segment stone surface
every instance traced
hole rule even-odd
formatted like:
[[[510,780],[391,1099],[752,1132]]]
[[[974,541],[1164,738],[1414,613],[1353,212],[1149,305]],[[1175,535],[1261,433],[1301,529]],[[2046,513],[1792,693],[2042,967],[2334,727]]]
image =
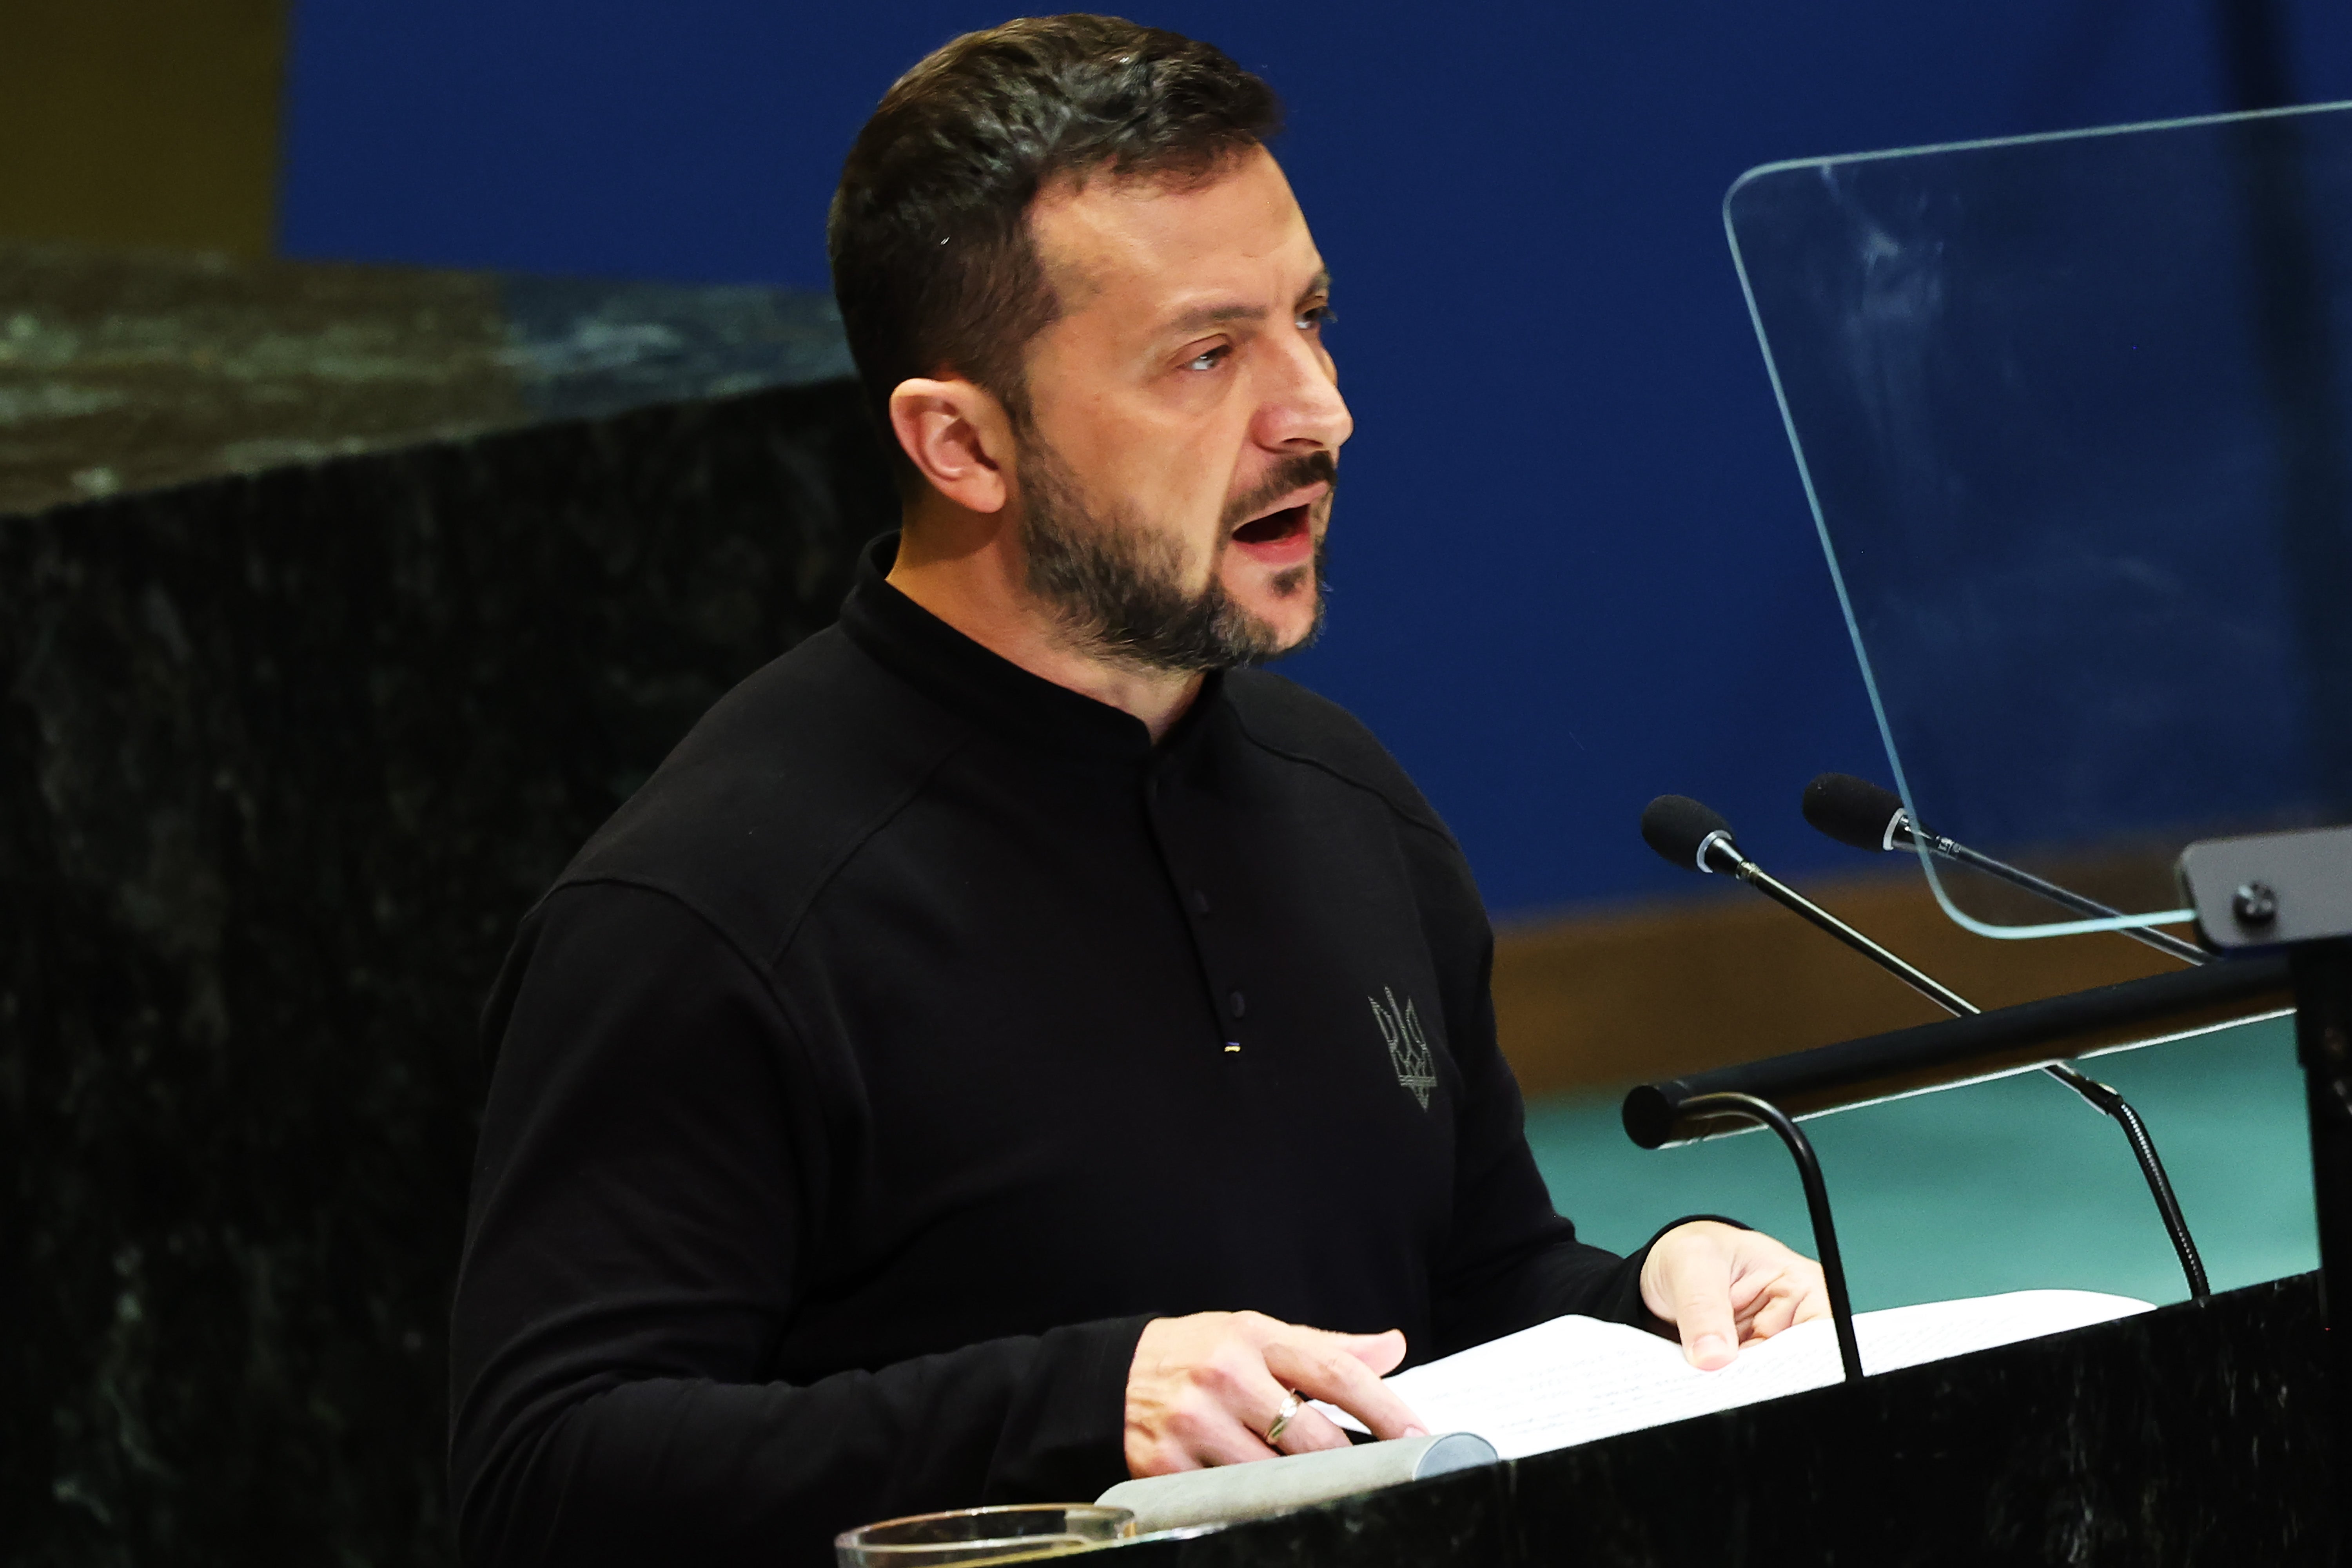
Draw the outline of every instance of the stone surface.
[[[753,287],[705,287],[372,267],[233,261],[220,256],[20,244],[0,246],[0,514],[34,511],[55,504],[571,417],[850,375],[850,364],[831,298]]]
[[[350,457],[0,518],[0,1561],[41,1563],[444,1563],[445,1324],[480,1091],[473,1020],[516,920],[572,853],[720,692],[835,613],[858,544],[894,519],[896,503],[850,382],[828,382]]]
[[[1139,1542],[1105,1559],[1125,1568],[1296,1568],[1343,1563],[1353,1568],[1475,1563],[1485,1568],[1717,1568],[1746,1563],[1942,1565],[2332,1563],[2335,1485],[2321,1429],[2325,1394],[2316,1279],[2306,1275],[2062,1334],[1391,1490],[1181,1541]]]

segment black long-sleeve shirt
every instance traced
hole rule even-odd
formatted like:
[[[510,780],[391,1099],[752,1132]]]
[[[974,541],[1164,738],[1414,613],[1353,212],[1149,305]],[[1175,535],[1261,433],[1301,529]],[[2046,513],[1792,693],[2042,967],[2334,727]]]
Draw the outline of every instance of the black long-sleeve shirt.
[[[1123,1476],[1123,1388],[1138,1336],[1150,1317],[1240,1308],[1335,1330],[1402,1329],[1418,1361],[1567,1312],[1639,1318],[1637,1263],[1580,1243],[1553,1209],[1523,1136],[1520,1097],[1494,1040],[1489,929],[1459,847],[1390,756],[1343,710],[1269,673],[1216,675],[1160,745],[1130,716],[1027,674],[959,634],[887,585],[889,539],[869,555],[842,617],[720,701],[528,915],[485,1018],[493,1066],[453,1326],[453,1472],[463,1555],[472,1563],[824,1563],[834,1531],[891,1514],[994,1501],[1088,1499]]]

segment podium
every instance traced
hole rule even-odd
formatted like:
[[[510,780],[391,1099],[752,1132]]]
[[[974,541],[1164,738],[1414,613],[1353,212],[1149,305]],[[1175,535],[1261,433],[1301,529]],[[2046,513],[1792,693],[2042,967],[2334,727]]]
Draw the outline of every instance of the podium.
[[[2309,1274],[2242,1289],[2116,1321],[1180,1539],[1160,1536],[1109,1549],[1118,1568],[1382,1568],[1474,1563],[1484,1568],[1716,1568],[1761,1563],[1946,1565],[2334,1563],[2341,1539],[2326,1432],[2327,1389],[2316,1279]]]

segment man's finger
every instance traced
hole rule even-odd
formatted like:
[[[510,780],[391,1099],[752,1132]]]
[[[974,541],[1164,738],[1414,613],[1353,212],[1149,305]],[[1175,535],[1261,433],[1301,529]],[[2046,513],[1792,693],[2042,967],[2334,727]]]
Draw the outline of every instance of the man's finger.
[[[1187,1453],[1197,1466],[1211,1468],[1258,1461],[1274,1456],[1263,1438],[1263,1428],[1250,1430],[1245,1418],[1232,1412],[1222,1412],[1210,1422],[1204,1422],[1199,1430],[1185,1433]]]
[[[1808,1260],[1800,1260],[1805,1266],[1802,1291],[1798,1297],[1792,1322],[1800,1322],[1830,1316],[1831,1311],[1825,1278],[1819,1266]]]
[[[1256,1461],[1272,1457],[1275,1450],[1265,1439],[1288,1391],[1259,1364],[1244,1375],[1226,1377],[1192,1392],[1170,1427],[1194,1463],[1213,1467]]]
[[[1285,1341],[1268,1344],[1265,1352],[1267,1369],[1276,1378],[1307,1396],[1323,1400],[1354,1416],[1378,1438],[1426,1435],[1426,1429],[1412,1411],[1362,1361],[1339,1347]]]
[[[1738,1342],[1726,1260],[1717,1257],[1690,1258],[1686,1254],[1677,1259],[1665,1282],[1674,1309],[1673,1317],[1687,1362],[1702,1370],[1717,1370],[1729,1364],[1737,1356]]]
[[[1306,1332],[1316,1340],[1327,1343],[1352,1356],[1376,1375],[1384,1375],[1392,1371],[1403,1359],[1407,1347],[1405,1336],[1401,1331],[1392,1330],[1374,1334],[1357,1334],[1318,1330]],[[1282,1336],[1286,1341],[1302,1337],[1295,1333]]]
[[[1773,1337],[1793,1324],[1799,1299],[1791,1294],[1776,1294],[1764,1303],[1745,1327],[1744,1337],[1760,1340]]]
[[[1828,1315],[1826,1283],[1819,1264],[1777,1241],[1751,1232],[1739,1234],[1731,1244],[1730,1267],[1735,1298],[1746,1291],[1748,1298],[1737,1314],[1742,1338],[1766,1338],[1795,1323]]]
[[[1285,1455],[1348,1448],[1352,1444],[1347,1433],[1307,1402],[1309,1396],[1300,1390],[1298,1409],[1273,1446]]]
[[[1207,1416],[1191,1436],[1192,1450],[1202,1463],[1218,1466],[1254,1461],[1272,1457],[1274,1453],[1301,1453],[1350,1446],[1346,1434],[1308,1403],[1311,1396],[1300,1390],[1292,1414],[1278,1435],[1267,1439],[1294,1390],[1268,1367],[1262,1367],[1247,1379],[1246,1386],[1231,1389],[1213,1416]]]

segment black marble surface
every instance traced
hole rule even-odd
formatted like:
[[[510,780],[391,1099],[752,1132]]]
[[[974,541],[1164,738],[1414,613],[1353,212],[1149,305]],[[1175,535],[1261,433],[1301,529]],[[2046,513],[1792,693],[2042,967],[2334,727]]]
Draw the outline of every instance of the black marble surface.
[[[219,256],[0,243],[0,514],[310,461],[636,407],[847,377],[853,370],[831,297],[751,287],[716,287],[379,267],[232,260]]]
[[[1717,1568],[1781,1563],[1883,1568],[2004,1564],[2322,1564],[2335,1562],[2336,1475],[2324,1437],[2323,1338],[2315,1276],[2300,1276],[2089,1328],[1352,1500],[1187,1540],[1149,1541],[1112,1550],[1105,1561],[1125,1568],[1376,1568],[1457,1562],[1502,1568]]]
[[[830,382],[362,455],[0,517],[0,1560],[12,1563],[440,1563],[450,1556],[443,1501],[445,1324],[480,1086],[473,1020],[516,919],[566,860],[716,695],[835,612],[856,546],[896,517],[887,478],[848,382]]]

